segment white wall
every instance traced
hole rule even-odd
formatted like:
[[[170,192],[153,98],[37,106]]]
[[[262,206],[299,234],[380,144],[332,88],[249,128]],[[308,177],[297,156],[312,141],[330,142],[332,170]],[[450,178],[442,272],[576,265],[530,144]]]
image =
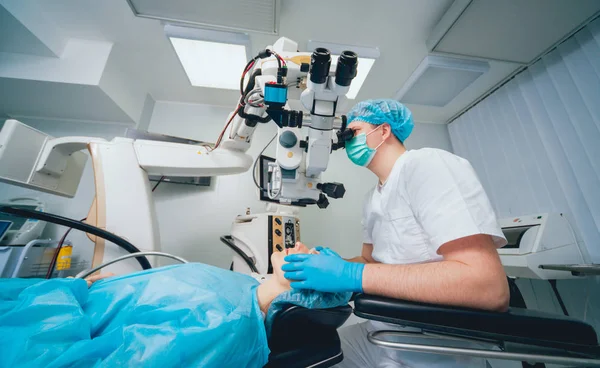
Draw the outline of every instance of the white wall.
[[[95,194],[93,171],[89,156],[81,181],[74,198],[67,198],[40,192],[3,183],[0,183],[0,202],[4,202],[8,199],[16,197],[29,197],[38,198],[46,203],[48,212],[79,220],[87,216],[90,207]],[[74,135],[89,136],[111,139],[124,134],[125,130],[123,126],[107,124],[100,124],[68,123],[56,121],[26,120],[20,120],[24,123],[55,137]],[[73,266],[80,261],[90,261],[93,253],[93,244],[84,233],[75,230],[70,233],[68,238],[73,244]],[[67,228],[49,223],[44,230],[43,237],[58,240]],[[72,269],[68,274],[74,274],[76,270]],[[89,267],[89,262],[86,267],[82,264],[82,269]]]
[[[251,174],[248,172],[240,175],[217,177],[211,188],[198,188],[172,184],[163,184],[155,191],[155,201],[160,227],[163,249],[180,255],[190,260],[208,263],[222,267],[229,267],[231,256],[229,249],[219,242],[219,237],[230,233],[230,227],[235,216],[244,212],[247,206],[255,212],[264,211],[264,203],[260,201],[252,183]],[[329,166],[323,177],[328,181],[338,181],[344,183],[346,190],[345,198],[336,200],[331,199],[329,208],[322,210],[314,206],[300,210],[302,240],[311,246],[322,245],[330,246],[345,256],[358,255],[362,243],[360,225],[363,197],[376,182],[376,177],[366,169],[355,166],[348,160],[344,151],[332,153]],[[154,132],[214,142],[230,112],[230,108],[202,105],[157,101],[148,130]],[[450,150],[451,146],[446,125],[417,124],[413,134],[407,141],[408,148],[435,147]],[[254,137],[254,142],[248,153],[255,158],[276,131],[274,123],[259,126]],[[271,145],[264,153],[273,157],[275,146]]]
[[[231,224],[237,215],[245,213],[246,208],[250,207],[253,212],[264,212],[264,204],[258,200],[258,195],[252,182],[251,172],[238,175],[214,177],[211,187],[199,187],[165,183],[161,183],[154,193],[156,211],[160,229],[162,250],[181,256],[191,261],[202,262],[229,269],[232,255],[229,249],[219,241],[220,236],[230,234]],[[157,101],[148,131],[204,141],[214,142],[222,128],[231,109],[225,107]],[[259,127],[254,137],[254,143],[248,152],[254,158],[277,131],[272,123]],[[266,155],[274,155],[274,146],[266,151]]]
[[[575,228],[580,245],[590,260],[599,263],[600,257],[600,104],[600,20],[596,20],[462,116],[448,126],[455,153],[470,160],[478,173],[499,217],[509,217],[547,211],[564,213]],[[585,280],[559,281],[558,286],[570,314],[582,318],[586,316],[595,326],[600,327],[600,297],[598,279],[590,278]],[[558,305],[546,282],[519,280],[519,285],[529,306],[538,309],[559,312]]]
[[[450,152],[454,152],[451,143],[448,130],[446,125],[426,123],[416,123],[413,131],[405,143],[407,149],[416,149],[426,147],[430,147],[442,149]]]

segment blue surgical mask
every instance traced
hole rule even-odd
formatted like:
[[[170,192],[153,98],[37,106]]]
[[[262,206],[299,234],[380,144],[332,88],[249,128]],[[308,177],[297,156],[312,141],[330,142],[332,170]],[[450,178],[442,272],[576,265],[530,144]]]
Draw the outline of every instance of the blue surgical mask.
[[[372,160],[376,153],[376,150],[383,144],[383,140],[376,148],[370,148],[367,144],[367,136],[375,131],[381,127],[381,124],[379,126],[367,134],[362,133],[354,137],[348,142],[346,143],[345,147],[348,158],[355,164],[359,166],[368,166]]]

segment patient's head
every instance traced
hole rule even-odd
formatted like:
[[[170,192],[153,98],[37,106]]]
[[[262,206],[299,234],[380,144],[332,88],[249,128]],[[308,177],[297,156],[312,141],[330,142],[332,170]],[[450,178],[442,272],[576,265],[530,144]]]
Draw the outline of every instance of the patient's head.
[[[291,289],[290,283],[291,282],[284,277],[284,273],[281,268],[286,263],[284,259],[288,254],[305,253],[318,253],[317,251],[311,250],[303,244],[298,242],[294,248],[285,249],[282,251],[275,251],[271,256],[271,261],[273,269],[273,276],[258,287],[257,292],[258,302],[263,313],[266,313],[272,301],[279,295]]]
[[[310,249],[305,245],[299,242],[297,242],[294,248],[287,248],[280,252],[275,250],[271,256],[271,260],[273,268],[273,276],[278,282],[281,285],[290,290],[290,281],[284,277],[284,272],[280,269],[285,263],[284,258],[289,254],[294,254],[301,253],[305,254],[312,253],[319,253]]]
[[[268,335],[276,314],[290,304],[299,306],[310,309],[322,309],[331,308],[347,304],[352,294],[348,292],[344,293],[326,293],[308,289],[291,289],[290,282],[284,277],[284,273],[281,268],[285,263],[284,257],[289,254],[317,254],[320,252],[313,249],[309,250],[304,244],[297,243],[295,247],[281,252],[274,252],[271,257],[273,271],[273,276],[259,286],[257,291],[258,299],[261,310],[266,316],[265,322]]]

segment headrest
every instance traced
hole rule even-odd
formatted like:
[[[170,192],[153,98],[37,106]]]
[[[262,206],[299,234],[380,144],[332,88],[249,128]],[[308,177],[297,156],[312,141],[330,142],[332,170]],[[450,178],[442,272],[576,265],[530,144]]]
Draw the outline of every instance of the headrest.
[[[348,318],[352,312],[352,308],[348,305],[326,309],[309,309],[293,305],[287,307],[282,309],[276,316],[274,320],[269,341],[269,348],[274,351],[283,350],[293,344],[322,343],[332,338],[337,339],[337,328],[341,327]]]

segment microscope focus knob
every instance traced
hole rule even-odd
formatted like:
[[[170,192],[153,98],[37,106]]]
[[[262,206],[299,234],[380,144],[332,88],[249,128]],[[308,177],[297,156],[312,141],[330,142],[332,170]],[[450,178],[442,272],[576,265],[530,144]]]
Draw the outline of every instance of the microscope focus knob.
[[[289,149],[293,147],[297,144],[298,140],[297,136],[294,132],[287,130],[289,131],[284,131],[279,137],[279,142],[282,147]]]
[[[328,207],[329,203],[329,202],[326,196],[322,193],[320,193],[319,196],[319,200],[317,201],[317,205],[320,209],[324,209]]]

